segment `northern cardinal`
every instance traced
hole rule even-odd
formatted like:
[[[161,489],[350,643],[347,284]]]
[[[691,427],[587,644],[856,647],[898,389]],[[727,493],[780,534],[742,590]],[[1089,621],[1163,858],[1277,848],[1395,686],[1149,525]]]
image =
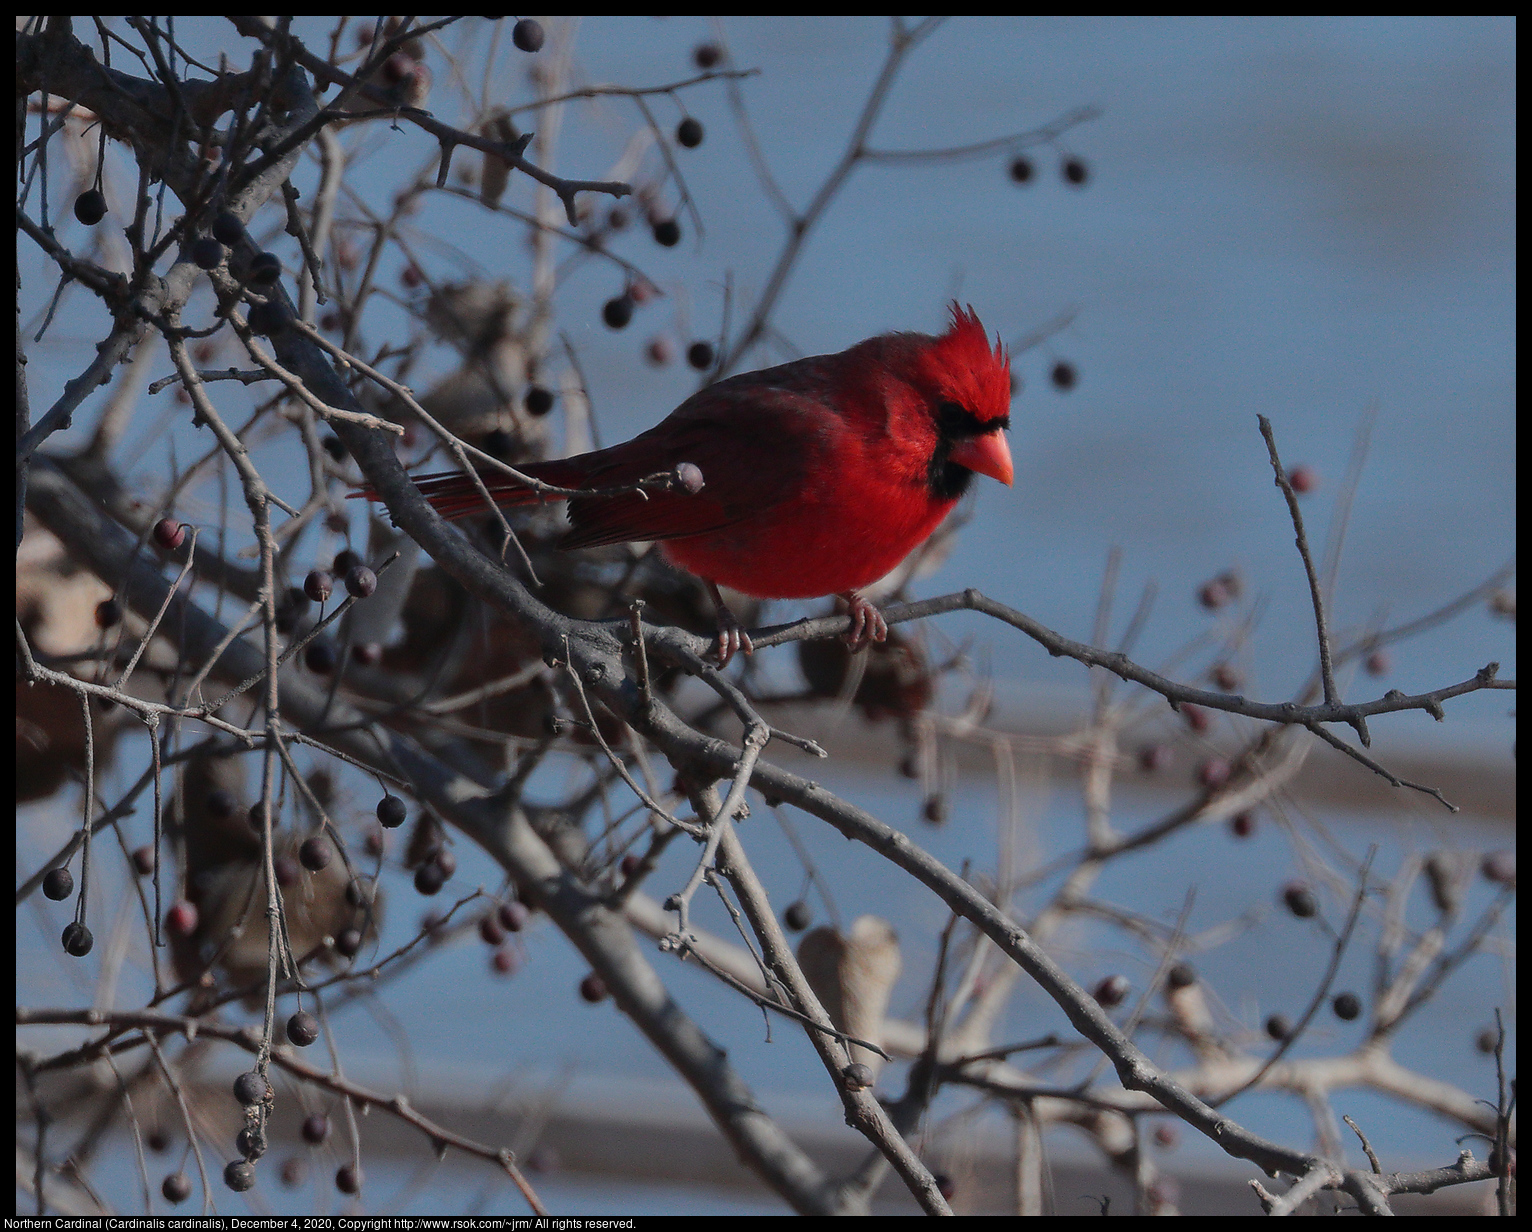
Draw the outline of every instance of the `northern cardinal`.
[[[558,488],[629,490],[569,498],[570,531],[559,544],[564,550],[634,541],[658,541],[667,561],[705,580],[719,609],[718,659],[726,664],[736,649],[751,653],[751,642],[718,593],[718,584],[761,598],[808,598],[836,594],[848,601],[853,622],[847,637],[855,649],[886,637],[887,623],[858,590],[888,573],[933,533],[979,472],[1010,486],[1014,467],[1003,432],[1009,427],[1010,359],[998,341],[992,346],[974,311],[951,304],[951,326],[939,336],[900,331],[874,337],[837,354],[812,357],[722,380],[694,394],[659,424],[626,443],[564,459],[524,464],[521,472]],[[432,506],[448,520],[471,516],[486,506],[470,476],[455,472],[421,477],[417,484]],[[499,506],[515,507],[550,499],[502,474],[485,472],[481,478]],[[632,486],[665,472],[679,479],[667,489],[632,490]]]

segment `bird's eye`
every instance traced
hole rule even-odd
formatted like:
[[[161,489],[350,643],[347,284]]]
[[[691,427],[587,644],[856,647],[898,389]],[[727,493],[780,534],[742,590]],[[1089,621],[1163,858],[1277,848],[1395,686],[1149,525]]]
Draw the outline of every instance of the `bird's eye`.
[[[971,424],[974,418],[961,404],[951,401],[942,401],[937,408],[937,416],[941,427],[950,434],[960,431]]]

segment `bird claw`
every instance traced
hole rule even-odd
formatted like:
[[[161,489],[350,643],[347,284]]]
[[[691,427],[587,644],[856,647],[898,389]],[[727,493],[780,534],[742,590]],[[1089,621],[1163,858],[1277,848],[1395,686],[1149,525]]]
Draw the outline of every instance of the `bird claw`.
[[[742,652],[747,656],[753,655],[753,643],[736,616],[727,606],[713,584],[708,582],[716,606],[718,631],[714,653],[718,660],[720,669],[726,667],[735,653]]]
[[[871,642],[884,642],[888,634],[888,626],[880,611],[865,597],[853,591],[842,595],[850,607],[851,627],[842,637],[853,654],[861,650]]]

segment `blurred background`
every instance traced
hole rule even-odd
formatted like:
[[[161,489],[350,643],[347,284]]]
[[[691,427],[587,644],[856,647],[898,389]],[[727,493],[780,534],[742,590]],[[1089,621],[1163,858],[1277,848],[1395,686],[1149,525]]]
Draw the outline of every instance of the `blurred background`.
[[[983,483],[948,559],[914,588],[922,597],[974,586],[1068,636],[1089,641],[1109,552],[1120,550],[1114,638],[1148,582],[1157,593],[1134,658],[1153,666],[1236,617],[1198,604],[1202,584],[1234,569],[1247,587],[1242,693],[1285,701],[1314,671],[1315,640],[1307,587],[1255,417],[1268,416],[1286,464],[1310,469],[1303,508],[1316,549],[1330,532],[1359,429],[1371,424],[1333,599],[1339,636],[1406,622],[1478,586],[1514,557],[1515,22],[1500,18],[1286,19],[984,18],[946,21],[907,61],[867,142],[878,151],[934,151],[1030,132],[1080,107],[1101,111],[1051,143],[1003,145],[981,157],[859,164],[812,232],[772,317],[774,335],[739,367],[839,349],[885,329],[939,330],[955,297],[1015,348],[1014,489]],[[478,939],[463,937],[376,999],[358,998],[338,1019],[349,1074],[431,1106],[545,1106],[543,1194],[558,1213],[782,1211],[772,1196],[733,1184],[726,1152],[700,1176],[643,1152],[657,1125],[705,1144],[711,1132],[694,1100],[610,1004],[585,1005],[574,993],[584,966],[544,920],[512,979],[492,974]],[[1244,838],[1198,829],[1116,865],[1100,896],[1173,919],[1194,886],[1193,928],[1264,912],[1264,922],[1197,960],[1210,983],[1238,991],[1227,1012],[1255,1028],[1272,1009],[1300,1010],[1328,959],[1328,941],[1278,910],[1276,888],[1306,868],[1316,829],[1355,859],[1377,842],[1379,876],[1438,844],[1484,850],[1514,845],[1513,696],[1486,691],[1449,702],[1444,724],[1416,711],[1373,721],[1375,757],[1466,792],[1464,815],[1320,755],[1283,815]],[[572,261],[555,296],[558,321],[585,374],[599,439],[612,443],[655,423],[697,386],[683,352],[750,311],[784,243],[784,225],[758,184],[723,82],[684,92],[706,140],[675,153],[703,230],[683,211],[681,243],[662,249],[641,223],[610,242],[661,290],[620,333],[602,323],[602,305],[624,288],[610,264]],[[695,75],[694,47],[720,42],[732,67],[760,70],[737,84],[762,154],[788,201],[803,209],[841,156],[886,54],[889,26],[879,18],[547,19],[551,40],[571,46],[573,83],[662,84]],[[664,977],[783,1121],[841,1151],[838,1104],[800,1033],[778,1022],[765,1042],[760,1012],[697,971],[668,964]],[[950,867],[994,864],[1001,789],[982,758],[954,761],[946,826],[924,824],[919,794],[892,774],[886,744],[850,732],[819,780],[917,838]],[[918,1019],[944,913],[929,892],[800,815],[791,822],[833,887],[842,918],[877,911],[904,937],[904,972],[890,1012]],[[994,683],[996,729],[1065,732],[1090,706],[1085,670],[978,616],[937,620],[937,645],[962,646]],[[1398,1059],[1489,1098],[1495,1070],[1472,1042],[1499,1004],[1515,1021],[1508,947],[1465,963],[1400,1044]],[[1515,677],[1513,626],[1482,603],[1340,677],[1346,697],[1437,689],[1496,661]],[[432,276],[526,281],[530,260],[522,226],[448,194],[425,194],[409,226]],[[103,332],[99,304],[69,295],[36,345],[54,283],[33,244],[19,241],[33,411],[50,404]],[[430,1173],[400,1135],[397,1171],[369,1161],[372,1209],[477,1209],[521,1212],[514,1191],[454,1162]],[[56,959],[60,909],[33,898],[19,916],[19,1002],[63,1005],[91,995],[89,966]],[[1345,1104],[1391,1167],[1449,1163],[1459,1127],[1361,1090]],[[630,98],[599,98],[566,109],[554,171],[606,179],[641,123]],[[342,138],[363,151],[347,180],[359,198],[385,213],[405,167],[434,168],[435,142],[410,125],[372,124]],[[1081,801],[1067,766],[1033,765],[1023,774],[1019,806],[1039,860],[1079,844]],[[148,491],[201,446],[167,393],[143,400],[122,451]],[[489,65],[484,25],[471,19],[440,37],[510,107],[527,100],[530,59],[502,42]],[[1083,983],[1120,969],[1141,985],[1154,968],[1105,930],[1079,926],[1055,950]],[[1143,824],[1191,789],[1192,755],[1161,776],[1133,780],[1117,795],[1120,825]],[[25,876],[78,825],[63,796],[22,813],[17,858]],[[802,867],[768,811],[758,808],[751,855],[774,895],[794,896]],[[1307,1142],[1313,1126],[1298,1100],[1253,1094],[1230,1108],[1247,1125],[1282,1142]],[[940,1148],[978,1177],[1010,1130],[977,1116],[949,1129]],[[1161,1166],[1240,1185],[1245,1172],[1187,1133]],[[221,21],[181,20],[176,37],[209,63],[241,42]],[[1027,987],[1010,1008],[1017,1039],[1055,1028],[1062,1016]],[[420,914],[401,875],[381,946],[402,943]],[[58,238],[109,261],[112,238],[88,233],[64,212]],[[461,842],[456,886],[497,883],[491,864]],[[377,278],[396,292],[400,336],[410,329],[403,258]],[[1330,1020],[1298,1050],[1343,1051],[1349,1025]],[[438,93],[424,104],[451,121],[445,56],[429,51]],[[1146,708],[1143,739],[1180,729],[1163,705]],[[1062,1168],[1090,1157],[1063,1132],[1049,1145]],[[684,880],[691,851],[672,850],[655,884]],[[342,1209],[321,1167],[309,1210]],[[128,200],[135,184],[109,156],[107,193]],[[1358,948],[1341,977],[1365,986],[1371,957]],[[321,48],[331,25],[300,17],[293,29]],[[134,1188],[127,1144],[103,1168]],[[386,340],[390,309],[368,315],[370,345]],[[268,1184],[251,1195],[279,1212],[293,1199]],[[666,130],[681,116],[663,96],[648,103]],[[795,681],[795,658],[779,653],[764,670]],[[529,184],[513,175],[506,204],[530,202]],[[765,618],[791,620],[809,607],[782,603]],[[581,1153],[599,1129],[618,1145]],[[171,371],[163,350],[145,379]],[[125,972],[117,996],[142,995]],[[143,764],[130,742],[119,765]]]

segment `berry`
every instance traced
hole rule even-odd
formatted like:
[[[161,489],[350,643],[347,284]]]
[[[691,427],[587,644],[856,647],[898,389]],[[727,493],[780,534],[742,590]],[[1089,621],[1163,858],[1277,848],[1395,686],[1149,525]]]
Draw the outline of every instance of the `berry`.
[[[250,284],[259,287],[270,286],[277,282],[281,274],[280,260],[274,253],[263,252],[256,255],[250,262],[248,272],[248,280]]]
[[[280,1174],[281,1183],[286,1187],[293,1188],[300,1186],[305,1179],[306,1169],[304,1161],[300,1157],[294,1156],[284,1161]]]
[[[210,229],[213,238],[223,245],[231,247],[237,244],[245,233],[244,225],[238,217],[230,212],[224,212],[215,217]]]
[[[359,878],[349,882],[346,889],[346,897],[348,904],[355,908],[360,909],[370,905],[375,897],[375,883]]]
[[[863,1063],[858,1062],[847,1065],[842,1071],[842,1076],[848,1089],[855,1091],[865,1090],[873,1086],[875,1079],[871,1068]]]
[[[256,1106],[273,1098],[272,1089],[266,1077],[257,1071],[247,1071],[238,1076],[233,1085],[234,1096],[240,1104],[247,1107]]]
[[[1114,974],[1101,979],[1093,990],[1092,994],[1099,1004],[1108,1009],[1118,1006],[1126,999],[1131,989],[1131,984],[1124,975]]]
[[[1362,1005],[1359,997],[1354,992],[1341,992],[1333,999],[1332,1007],[1337,1017],[1345,1021],[1355,1020],[1361,1013]]]
[[[513,44],[520,50],[527,53],[535,53],[543,47],[545,40],[545,33],[541,24],[530,18],[524,18],[517,21],[513,27],[512,38]]]
[[[284,329],[288,318],[285,306],[274,300],[252,305],[248,315],[249,328],[257,335],[268,337],[274,337]]]
[[[192,1186],[188,1177],[183,1172],[177,1172],[166,1176],[161,1187],[161,1191],[166,1200],[173,1205],[179,1205],[190,1197],[192,1190]]]
[[[1225,583],[1220,579],[1215,579],[1204,584],[1198,591],[1198,603],[1207,610],[1216,610],[1226,605],[1231,600],[1231,595]]]
[[[446,878],[439,865],[432,861],[421,865],[416,871],[414,878],[414,884],[417,891],[423,895],[432,896],[438,893],[445,883]]]
[[[322,445],[326,452],[336,461],[342,461],[348,455],[346,448],[339,438],[333,435],[326,435],[322,441]]]
[[[1242,683],[1242,678],[1239,672],[1231,665],[1227,663],[1220,663],[1212,669],[1211,678],[1216,687],[1225,692],[1232,692],[1238,689]]]
[[[349,958],[354,957],[361,948],[363,939],[360,931],[354,928],[344,929],[335,939],[335,948],[343,956]]]
[[[1272,1040],[1283,1041],[1291,1035],[1292,1027],[1288,1019],[1283,1014],[1274,1014],[1269,1016],[1264,1025],[1265,1032]]]
[[[1231,772],[1231,767],[1226,760],[1216,757],[1206,758],[1197,768],[1197,780],[1206,788],[1217,788],[1227,781]]]
[[[122,606],[115,598],[108,598],[99,603],[95,611],[95,620],[97,625],[103,629],[113,627],[122,620]]]
[[[1370,653],[1365,661],[1365,668],[1369,675],[1377,677],[1387,674],[1391,669],[1391,660],[1386,651],[1379,649]]]
[[[93,946],[93,936],[88,927],[78,922],[72,922],[64,928],[62,935],[62,944],[66,952],[75,957],[83,957],[89,953]]]
[[[49,870],[42,882],[44,896],[55,901],[61,901],[70,897],[74,888],[74,879],[68,867],[60,866]]]
[[[1317,486],[1318,480],[1317,475],[1312,468],[1306,465],[1299,465],[1291,470],[1288,475],[1288,482],[1295,493],[1304,494],[1310,492]]]
[[[230,793],[221,789],[215,789],[209,793],[205,803],[205,810],[208,816],[216,820],[226,820],[233,816],[236,806],[236,802]]]
[[[1050,379],[1052,383],[1058,390],[1066,392],[1073,389],[1078,381],[1078,374],[1075,366],[1067,361],[1056,361],[1050,371]]]
[[[312,1044],[318,1039],[320,1032],[320,1025],[315,1016],[305,1011],[299,1010],[290,1017],[286,1025],[286,1033],[290,1042],[299,1047],[306,1047]]]
[[[689,346],[687,352],[687,362],[693,369],[704,371],[712,367],[715,360],[715,352],[713,346],[708,342],[698,340]]]
[[[786,926],[790,931],[799,932],[805,930],[813,920],[812,909],[804,900],[796,900],[785,909],[783,918]]]
[[[1165,1149],[1172,1149],[1178,1145],[1179,1139],[1179,1132],[1175,1124],[1163,1123],[1155,1127],[1154,1138],[1159,1146]]]
[[[209,271],[218,267],[222,262],[225,250],[223,245],[212,237],[201,237],[191,245],[190,254],[193,263],[203,270]]]
[[[1487,880],[1513,889],[1516,884],[1516,859],[1515,852],[1510,850],[1502,850],[1486,854],[1481,864],[1481,873]]]
[[[185,538],[184,525],[171,518],[164,518],[157,522],[153,531],[153,536],[157,544],[167,550],[175,550],[181,546]]]
[[[1140,749],[1138,756],[1140,768],[1146,773],[1153,773],[1166,768],[1170,765],[1173,759],[1173,754],[1169,746],[1161,744],[1149,744]]]
[[[944,1199],[949,1201],[956,1195],[956,1184],[952,1177],[943,1173],[933,1174],[933,1180],[939,1192]]]
[[[153,871],[155,859],[155,852],[152,845],[145,845],[133,850],[132,857],[135,871],[141,875],[150,875]]]
[[[333,577],[325,571],[316,569],[310,572],[305,578],[303,586],[303,593],[309,599],[315,602],[324,602],[328,600],[333,590]]]
[[[376,816],[381,825],[387,828],[396,828],[404,823],[407,816],[407,807],[402,799],[391,794],[385,794],[376,807]]]
[[[412,263],[405,266],[400,274],[400,281],[406,288],[414,289],[420,286],[424,279],[423,273],[418,266]]]
[[[652,231],[654,241],[664,247],[672,247],[678,244],[681,238],[681,231],[678,222],[673,218],[659,220],[653,224]]]
[[[355,1194],[360,1191],[362,1182],[362,1172],[356,1165],[347,1163],[338,1169],[336,1175],[336,1186],[342,1192],[348,1194]]]
[[[948,816],[944,799],[940,794],[928,796],[924,803],[922,809],[922,815],[927,822],[933,825],[940,825],[944,824]]]
[[[501,922],[509,932],[518,932],[522,930],[530,916],[530,912],[526,905],[518,901],[511,901],[500,905],[497,913]]]
[[[1087,166],[1083,160],[1075,156],[1069,156],[1064,159],[1061,165],[1061,174],[1064,180],[1069,184],[1076,187],[1082,186],[1087,182],[1089,174]]]
[[[192,936],[196,931],[199,923],[199,913],[196,905],[187,900],[183,899],[173,903],[166,913],[165,923],[168,930],[175,935],[183,938]]]
[[[267,1144],[264,1133],[257,1128],[247,1126],[240,1130],[236,1138],[236,1148],[244,1157],[248,1161],[253,1162],[265,1154],[267,1148]]]
[[[520,962],[519,957],[514,949],[507,945],[495,951],[492,956],[491,961],[492,970],[501,975],[509,975],[514,974]]]
[[[1303,883],[1293,882],[1284,887],[1282,898],[1283,903],[1294,916],[1301,919],[1311,918],[1318,913],[1318,900],[1311,889]]]
[[[647,345],[645,353],[647,361],[653,366],[660,367],[667,366],[673,357],[671,345],[667,339],[661,336],[653,338]]]
[[[630,219],[627,211],[620,206],[613,206],[608,213],[606,223],[607,227],[614,232],[619,232],[625,229],[629,225]]]
[[[384,651],[382,645],[376,642],[359,643],[352,647],[352,656],[354,661],[365,667],[374,667],[382,662]]]
[[[1255,830],[1255,816],[1253,812],[1246,810],[1230,818],[1230,831],[1237,838],[1249,838]]]
[[[722,49],[716,43],[702,43],[695,47],[692,54],[694,63],[701,69],[708,70],[714,67],[721,62],[723,55]]]
[[[287,855],[278,855],[273,858],[273,867],[276,880],[279,887],[286,889],[296,884],[299,878],[300,872],[297,862]]]
[[[479,921],[478,930],[482,939],[489,945],[497,947],[504,943],[507,934],[497,915],[492,913],[484,916]]]
[[[385,855],[388,847],[388,840],[383,831],[374,827],[366,829],[364,837],[364,849],[369,856],[380,858]]]
[[[317,640],[308,644],[304,652],[304,661],[308,669],[319,675],[327,675],[335,669],[338,663],[338,655],[333,645],[326,640]]]
[[[635,853],[627,853],[622,859],[619,866],[621,874],[624,879],[630,879],[636,874],[641,864],[640,858]]]
[[[676,132],[676,141],[685,148],[695,148],[702,143],[704,136],[704,130],[702,124],[693,117],[688,116],[679,123]]]
[[[367,565],[356,565],[346,573],[344,583],[348,594],[359,599],[371,596],[377,590],[377,576]]]
[[[1183,703],[1181,707],[1182,715],[1189,729],[1199,734],[1207,731],[1211,724],[1211,719],[1207,711],[1201,707],[1191,703]]]
[[[1168,972],[1167,981],[1171,989],[1181,989],[1193,985],[1196,981],[1196,974],[1194,970],[1189,964],[1177,963]]]
[[[255,1171],[251,1164],[242,1159],[229,1162],[224,1171],[224,1180],[228,1188],[236,1192],[243,1192],[252,1188],[255,1182]]]
[[[535,417],[541,417],[546,415],[552,410],[554,403],[554,395],[549,389],[534,384],[528,390],[525,396],[523,405],[527,413]]]
[[[626,294],[607,301],[603,307],[602,314],[605,323],[611,330],[621,330],[630,323],[633,313],[633,299]]]
[[[349,549],[345,549],[337,553],[332,563],[332,575],[343,577],[356,567],[366,563],[357,553]]]
[[[1482,1054],[1493,1055],[1498,1045],[1499,1038],[1497,1030],[1493,1028],[1485,1028],[1480,1030],[1475,1039],[1476,1050]]]
[[[436,853],[434,859],[435,863],[445,878],[450,879],[455,873],[457,869],[457,859],[450,849],[444,847]]]
[[[1025,184],[1031,182],[1034,177],[1034,166],[1031,160],[1025,156],[1017,156],[1009,164],[1009,175],[1012,181],[1018,184]]]
[[[104,195],[99,189],[92,189],[79,194],[74,203],[74,212],[77,219],[86,226],[93,226],[100,222],[107,212],[107,203]]]
[[[593,972],[586,975],[579,984],[579,994],[586,1001],[590,1003],[599,1003],[608,996],[608,990],[604,982],[598,974]]]
[[[327,1116],[322,1113],[312,1113],[302,1122],[301,1135],[305,1141],[312,1145],[322,1144],[328,1138],[330,1126]]]
[[[313,836],[304,840],[299,849],[299,860],[303,867],[311,871],[320,871],[330,864],[333,854],[333,847],[323,836]]]

